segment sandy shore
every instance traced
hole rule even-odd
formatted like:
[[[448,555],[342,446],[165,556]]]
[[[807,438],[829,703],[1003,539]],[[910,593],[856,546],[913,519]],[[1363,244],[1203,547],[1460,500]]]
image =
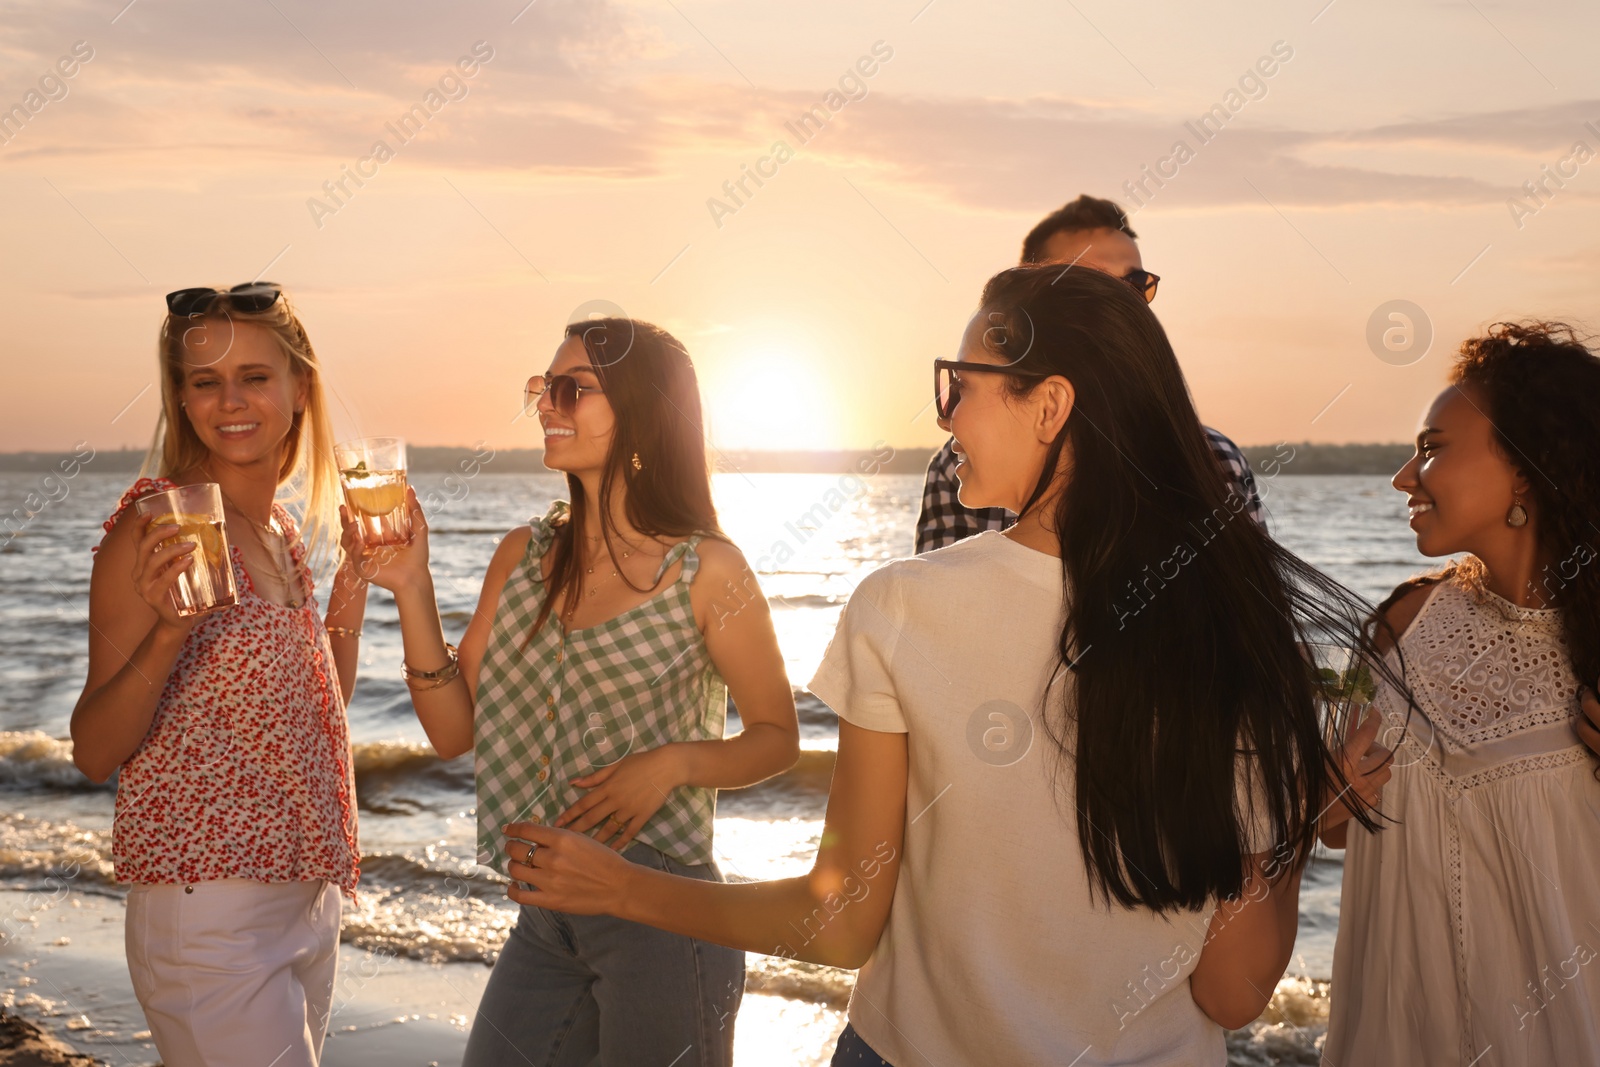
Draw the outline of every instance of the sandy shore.
[[[44,1042],[58,1042],[62,1054],[83,1053],[76,1059],[26,1059],[22,1050],[0,1047],[0,1065],[108,1063],[120,1067],[142,1067],[160,1062],[129,982],[123,952],[124,905],[118,897],[80,893],[54,894],[0,891],[0,917],[7,917],[4,942],[0,942],[0,1008],[39,1027],[38,1044],[21,1041],[26,1048],[45,1048]],[[434,965],[414,960],[378,956],[343,946],[333,1019],[323,1058],[324,1067],[452,1067],[460,1062],[471,1020],[490,970],[479,963]],[[834,1008],[772,995],[747,993],[737,1020],[736,1061],[749,1064],[827,1065],[844,1016]]]
[[[0,1067],[47,1065],[146,1067],[160,1063],[129,981],[123,953],[124,907],[121,897],[81,892],[42,893],[0,889],[0,1013]],[[435,964],[372,954],[345,944],[342,949],[334,1012],[323,1060],[325,1067],[451,1067],[459,1063],[474,1013],[491,970],[480,963]],[[838,1007],[747,990],[737,1022],[735,1059],[739,1064],[826,1067],[845,1017]],[[1228,1036],[1229,1063],[1235,1067],[1275,1067],[1314,1064],[1327,1016],[1327,983],[1293,978],[1283,980],[1263,1020]],[[769,990],[782,988],[782,970],[771,974],[764,957],[751,956],[752,984]]]

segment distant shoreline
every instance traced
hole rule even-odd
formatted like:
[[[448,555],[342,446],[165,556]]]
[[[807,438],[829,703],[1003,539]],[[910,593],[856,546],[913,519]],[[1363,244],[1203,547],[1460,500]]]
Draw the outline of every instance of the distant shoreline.
[[[732,451],[711,449],[710,455],[717,470],[753,473],[855,473],[922,474],[935,450],[927,447],[899,449],[880,445],[876,449],[812,451]],[[1412,455],[1412,445],[1403,443],[1342,444],[1290,443],[1242,447],[1259,475],[1392,474]],[[422,474],[446,474],[464,469],[460,464],[476,459],[485,473],[545,473],[540,449],[504,449],[485,460],[478,449],[447,446],[410,446],[411,469]],[[86,460],[69,452],[0,452],[0,472],[49,474],[68,469],[60,465],[76,458],[80,470],[93,472],[136,473],[144,456],[141,450],[99,451]]]

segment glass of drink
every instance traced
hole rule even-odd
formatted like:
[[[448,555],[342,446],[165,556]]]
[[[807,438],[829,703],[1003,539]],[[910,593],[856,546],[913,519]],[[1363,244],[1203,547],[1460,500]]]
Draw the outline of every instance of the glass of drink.
[[[168,593],[178,615],[188,617],[234,606],[238,598],[230,551],[225,532],[223,504],[219,485],[201,482],[140,497],[135,503],[136,513],[152,516],[152,525],[178,526],[179,532],[159,543],[163,547],[183,541],[193,542],[198,546],[191,554],[194,560],[178,577]]]
[[[1314,686],[1326,716],[1330,717],[1339,709],[1347,705],[1358,708],[1371,703],[1376,695],[1375,679],[1369,666],[1363,660],[1358,649],[1343,645],[1313,642],[1307,645]]]
[[[410,515],[407,505],[407,477],[404,439],[396,437],[363,439],[337,444],[334,451],[350,516],[357,521],[363,544],[368,547],[410,544],[412,534]]]

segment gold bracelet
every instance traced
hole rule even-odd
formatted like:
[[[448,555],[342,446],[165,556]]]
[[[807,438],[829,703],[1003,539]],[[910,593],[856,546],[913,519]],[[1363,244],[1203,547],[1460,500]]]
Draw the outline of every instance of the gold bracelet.
[[[458,672],[427,683],[419,684],[407,677],[406,682],[408,688],[414,692],[423,692],[443,687],[459,676]]]
[[[402,661],[402,675],[408,687],[416,691],[424,691],[439,687],[449,682],[459,675],[458,651],[455,645],[446,644],[447,662],[444,666],[436,670],[426,671],[415,669]],[[419,685],[412,684],[419,681],[432,684]]]
[[[326,632],[331,636],[339,636],[359,638],[362,636],[362,631],[358,628],[354,628],[339,626],[325,626]]]

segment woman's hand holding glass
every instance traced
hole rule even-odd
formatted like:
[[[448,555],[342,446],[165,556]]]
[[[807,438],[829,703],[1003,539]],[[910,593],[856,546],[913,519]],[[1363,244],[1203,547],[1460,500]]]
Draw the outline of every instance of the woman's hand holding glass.
[[[1321,816],[1319,831],[1324,834],[1354,818],[1354,811],[1346,799],[1353,793],[1367,808],[1374,808],[1381,802],[1382,788],[1392,777],[1392,752],[1376,742],[1384,717],[1374,706],[1366,705],[1362,709],[1366,717],[1353,730],[1337,754],[1341,770],[1348,785],[1339,795],[1329,800]]]
[[[413,488],[407,485],[406,500],[410,515],[412,535],[410,544],[369,546],[362,539],[359,524],[349,511],[348,505],[341,505],[339,510],[342,527],[341,543],[346,559],[362,579],[392,592],[420,586],[430,581],[428,566],[429,549],[427,521]]]
[[[199,546],[195,541],[179,539],[163,545],[163,541],[175,538],[182,530],[176,525],[156,525],[153,514],[134,518],[144,524],[134,556],[132,580],[139,597],[156,612],[160,623],[172,629],[186,633],[204,616],[198,615],[182,616],[178,612],[170,592],[184,572],[195,566],[195,552]]]

